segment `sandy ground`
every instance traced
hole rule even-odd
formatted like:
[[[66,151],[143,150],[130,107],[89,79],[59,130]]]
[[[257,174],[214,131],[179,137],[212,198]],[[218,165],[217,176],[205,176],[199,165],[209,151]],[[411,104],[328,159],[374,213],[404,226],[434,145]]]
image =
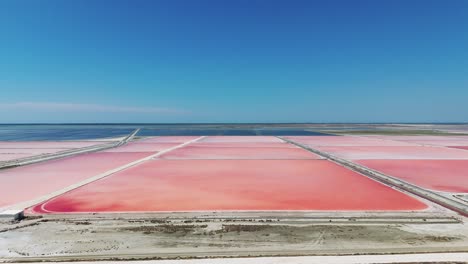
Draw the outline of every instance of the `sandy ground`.
[[[160,260],[144,261],[120,262],[118,263],[145,264],[228,264],[241,264],[239,263],[251,264],[321,264],[325,263],[330,264],[349,264],[392,263],[419,263],[423,262],[452,263],[465,263],[468,258],[468,253],[429,253],[427,254],[406,254],[384,255],[369,255],[347,256],[314,256],[292,257],[269,257],[249,258],[209,259],[174,260]],[[103,264],[116,263],[113,262],[104,261],[99,264]],[[79,262],[83,264],[97,263],[95,262]],[[65,263],[63,262],[52,262],[55,263]],[[68,264],[73,262],[64,262]]]
[[[427,223],[423,220],[415,223],[401,222],[386,223],[385,221],[361,223],[352,221],[337,223],[328,221],[318,222],[281,219],[217,219],[189,218],[176,219],[160,218],[117,218],[113,219],[85,218],[64,219],[45,218],[24,220],[19,223],[11,222],[4,222],[0,226],[0,261],[39,261],[44,259],[50,261],[119,259],[123,260],[208,257],[288,256],[308,255],[373,254],[400,253],[454,252],[468,252],[468,227],[464,222]]]

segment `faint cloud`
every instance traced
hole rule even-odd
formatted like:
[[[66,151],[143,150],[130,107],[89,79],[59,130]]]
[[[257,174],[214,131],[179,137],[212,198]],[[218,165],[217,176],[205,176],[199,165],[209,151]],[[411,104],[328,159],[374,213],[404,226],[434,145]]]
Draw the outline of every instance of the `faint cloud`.
[[[80,112],[94,112],[117,113],[136,113],[159,114],[173,114],[186,113],[187,111],[175,109],[158,107],[142,107],[120,106],[106,105],[94,104],[72,103],[48,102],[17,102],[13,103],[0,103],[0,110],[17,110],[40,111],[57,111]]]

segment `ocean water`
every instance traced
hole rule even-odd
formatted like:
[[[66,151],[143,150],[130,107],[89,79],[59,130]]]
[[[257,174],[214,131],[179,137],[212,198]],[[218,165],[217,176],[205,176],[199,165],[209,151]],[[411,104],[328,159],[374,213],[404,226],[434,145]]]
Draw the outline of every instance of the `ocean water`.
[[[0,125],[0,141],[32,141],[55,140],[74,140],[87,139],[106,138],[123,136],[128,134],[135,129],[130,127],[115,125],[116,126],[98,125]]]
[[[291,135],[326,135],[319,132],[309,131],[307,127],[301,128],[296,125],[289,127],[284,125],[258,124],[19,124],[0,124],[0,141],[32,141],[55,140],[80,140],[119,137],[127,135],[139,127],[141,129],[137,136],[161,136],[192,135],[196,136],[209,135],[253,136],[258,135],[274,135],[278,136]]]

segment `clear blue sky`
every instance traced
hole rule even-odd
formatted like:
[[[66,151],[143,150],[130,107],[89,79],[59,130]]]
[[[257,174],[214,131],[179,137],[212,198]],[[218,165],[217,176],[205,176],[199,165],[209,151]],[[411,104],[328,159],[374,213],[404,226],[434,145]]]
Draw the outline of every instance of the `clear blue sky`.
[[[203,0],[119,1],[5,0],[0,2],[0,123],[11,122],[399,122],[468,121],[468,0],[340,1],[273,1],[237,0],[233,1]]]

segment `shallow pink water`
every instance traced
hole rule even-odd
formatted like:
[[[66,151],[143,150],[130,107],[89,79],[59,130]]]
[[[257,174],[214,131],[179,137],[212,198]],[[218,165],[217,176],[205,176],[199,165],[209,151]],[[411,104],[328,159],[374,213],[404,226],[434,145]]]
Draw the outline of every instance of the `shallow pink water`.
[[[6,161],[29,157],[38,155],[45,154],[60,152],[75,148],[79,148],[102,144],[105,142],[101,142],[93,141],[95,142],[79,141],[34,141],[30,142],[24,141],[25,142],[13,141],[2,141],[0,144],[0,161]]]
[[[91,141],[24,141],[20,142],[10,141],[0,141],[0,148],[27,148],[25,149],[33,148],[38,148],[43,149],[50,148],[54,149],[59,148],[80,148],[90,146],[103,144],[109,142]]]
[[[294,141],[299,143],[311,146],[411,146],[411,144],[403,142],[387,140],[375,138],[360,137],[354,136],[289,136],[284,138],[286,138]]]
[[[454,149],[442,147],[420,146],[364,146],[356,147],[345,146],[341,147],[316,147],[320,150],[342,158],[355,160],[360,159],[468,159],[468,152],[463,150]]]
[[[32,148],[28,149],[20,148],[8,148],[10,149],[5,148],[1,149],[0,147],[0,154],[30,154],[34,155],[48,153],[52,153],[59,152],[67,150],[66,148],[52,149],[54,148]]]
[[[454,148],[459,149],[468,150],[468,146],[452,146],[449,148]]]
[[[425,188],[438,191],[468,193],[468,160],[358,160],[356,162],[370,168],[419,186]]]
[[[443,138],[433,139],[423,139],[417,138],[405,140],[405,142],[421,145],[445,146],[468,146],[468,138],[447,138],[441,137]]]
[[[450,140],[416,140],[406,141],[415,144],[425,145],[444,146],[468,146],[468,140],[460,139],[455,139],[457,140],[452,139]]]
[[[427,136],[421,135],[407,136],[401,135],[403,136],[393,136],[381,135],[378,135],[374,136],[365,136],[368,137],[378,138],[391,140],[412,141],[417,140],[434,141],[457,140],[468,141],[468,136]]]
[[[278,143],[282,142],[281,140],[275,137],[271,136],[209,136],[200,140],[199,142],[211,143],[215,142],[216,143],[249,143],[256,142],[254,143],[278,142]]]
[[[427,205],[416,199],[326,160],[286,160],[280,161],[260,160],[152,160],[79,188],[36,206],[27,211],[37,213],[118,212],[185,211],[241,210],[332,210],[359,211],[386,210],[393,211],[426,209]]]
[[[0,147],[0,161],[6,161],[35,156],[45,154],[60,152],[67,150],[68,149],[53,149],[49,148],[47,149],[37,148],[27,149],[21,148],[5,149],[7,148],[1,149]]]
[[[468,146],[468,136],[374,136],[374,138],[377,138],[389,140],[395,140],[397,141],[420,145],[448,146]]]
[[[109,149],[102,152],[157,152],[165,150],[173,147],[179,145],[179,143],[148,143],[132,142],[127,144],[120,147]]]
[[[146,138],[142,140],[137,141],[137,142],[142,143],[176,143],[180,144],[183,143],[199,138],[198,136],[162,136],[158,137],[154,137]]]
[[[30,153],[20,153],[10,154],[0,153],[0,161],[6,161],[18,159],[27,157],[32,156]]]
[[[190,145],[185,147],[177,149],[162,155],[160,158],[165,159],[320,159],[321,157],[317,155],[300,148],[275,148],[267,147],[269,148],[247,147],[243,148],[239,147],[199,147],[192,145]]]
[[[189,145],[191,146],[202,147],[216,147],[227,148],[231,147],[250,148],[297,148],[296,146],[283,142],[207,142],[195,142]]]
[[[90,153],[61,159],[14,168],[10,169],[0,170],[0,207],[6,206],[25,201],[31,200],[66,187],[83,180],[97,175],[139,159],[143,158],[153,153]]]

